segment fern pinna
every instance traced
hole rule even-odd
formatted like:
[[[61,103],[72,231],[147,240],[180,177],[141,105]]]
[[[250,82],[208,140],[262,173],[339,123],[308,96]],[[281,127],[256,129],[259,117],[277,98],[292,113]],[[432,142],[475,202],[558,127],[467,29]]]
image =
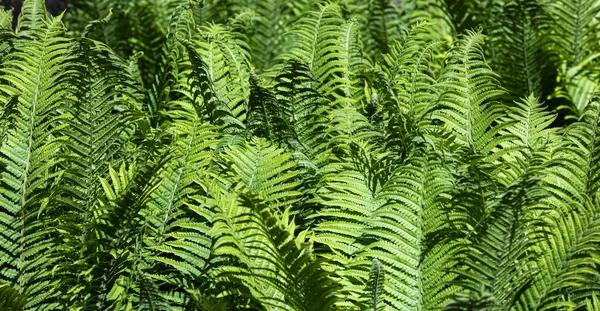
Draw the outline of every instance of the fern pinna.
[[[0,310],[291,310],[600,310],[600,126],[598,0],[511,1],[273,0],[69,1],[69,9],[59,16],[50,16],[41,0],[26,0],[16,21],[9,10],[0,10]]]

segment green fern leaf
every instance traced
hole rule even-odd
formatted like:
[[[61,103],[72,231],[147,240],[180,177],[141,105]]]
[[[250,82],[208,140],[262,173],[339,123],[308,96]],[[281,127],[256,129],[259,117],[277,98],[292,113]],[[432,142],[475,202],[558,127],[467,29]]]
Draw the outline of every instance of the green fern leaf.
[[[6,132],[6,141],[0,149],[2,168],[0,175],[2,185],[0,189],[0,209],[4,219],[1,228],[1,279],[15,287],[19,294],[28,296],[27,309],[45,310],[56,307],[56,300],[51,299],[57,294],[51,290],[58,282],[51,277],[49,269],[55,261],[48,256],[56,250],[55,237],[49,222],[55,215],[52,193],[56,190],[53,180],[58,177],[57,165],[60,160],[60,148],[66,139],[61,132],[67,125],[64,121],[69,118],[68,114],[60,115],[60,99],[67,95],[64,81],[72,55],[68,51],[72,43],[63,37],[64,29],[59,19],[45,20],[40,18],[40,13],[35,5],[40,5],[41,1],[27,1],[24,6],[22,27],[32,27],[27,33],[28,38],[18,42],[10,56],[11,62],[1,69],[0,73],[7,84],[2,84],[0,88],[10,96],[18,97],[14,112],[15,125]]]

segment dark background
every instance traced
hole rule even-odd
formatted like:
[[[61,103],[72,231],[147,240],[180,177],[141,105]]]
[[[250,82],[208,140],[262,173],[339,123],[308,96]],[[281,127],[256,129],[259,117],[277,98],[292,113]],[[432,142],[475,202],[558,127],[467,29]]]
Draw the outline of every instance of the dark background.
[[[49,13],[55,16],[60,14],[67,9],[68,0],[46,0],[46,6]],[[6,9],[15,8],[13,13],[15,17],[17,17],[20,13],[21,7],[23,0],[2,0],[2,4]],[[16,18],[13,19],[13,28],[16,27]]]

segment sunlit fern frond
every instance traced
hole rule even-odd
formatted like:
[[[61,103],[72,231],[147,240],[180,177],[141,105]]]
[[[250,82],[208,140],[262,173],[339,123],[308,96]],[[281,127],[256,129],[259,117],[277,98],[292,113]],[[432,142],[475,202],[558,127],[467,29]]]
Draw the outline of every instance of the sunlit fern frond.
[[[455,264],[458,248],[456,242],[449,242],[435,233],[450,229],[442,207],[450,192],[452,185],[441,158],[430,152],[426,152],[410,159],[407,163],[397,168],[381,190],[381,198],[386,202],[369,216],[366,221],[368,228],[364,231],[362,239],[366,240],[367,246],[356,256],[376,259],[385,278],[379,282],[379,293],[380,305],[385,306],[385,310],[430,310],[442,308],[458,288],[452,282],[456,276],[447,269]]]
[[[45,9],[38,10],[35,5],[43,5],[41,1],[26,1],[22,17],[19,34],[24,37],[14,42],[15,48],[7,57],[10,61],[0,70],[1,80],[7,82],[0,85],[0,89],[11,97],[16,97],[12,114],[13,127],[8,130],[4,144],[0,148],[0,210],[3,216],[0,238],[0,279],[17,290],[20,297],[27,297],[26,310],[47,310],[57,307],[56,293],[49,289],[57,285],[57,280],[51,277],[50,268],[54,261],[50,256],[56,249],[55,236],[49,221],[57,216],[52,195],[57,189],[56,182],[61,172],[57,165],[61,159],[60,149],[66,138],[61,132],[67,125],[64,121],[71,116],[61,112],[61,99],[66,96],[65,78],[68,74],[72,42],[64,37],[64,29],[60,19],[45,19]]]
[[[72,63],[74,70],[69,78],[68,97],[63,100],[68,104],[62,111],[73,116],[67,122],[70,126],[63,131],[70,142],[63,147],[69,156],[61,164],[65,170],[61,185],[64,186],[56,200],[62,205],[63,214],[56,219],[56,225],[63,241],[67,241],[56,256],[61,260],[56,266],[63,280],[61,287],[67,301],[84,295],[85,282],[81,282],[79,274],[90,268],[85,261],[85,249],[88,248],[90,229],[87,225],[94,217],[97,202],[104,192],[98,178],[109,176],[109,166],[117,166],[133,149],[130,141],[134,131],[132,120],[135,115],[135,103],[141,101],[141,93],[136,82],[128,73],[127,64],[104,45],[86,38],[80,38],[71,50],[73,54]]]
[[[0,29],[3,30],[8,30],[12,29],[12,27],[13,15],[12,10],[5,10],[4,8],[0,8]]]
[[[440,93],[439,106],[434,113],[433,117],[443,121],[455,134],[460,142],[474,151],[486,154],[494,148],[503,140],[508,138],[498,135],[502,128],[509,125],[505,123],[494,125],[494,121],[504,114],[502,105],[496,101],[499,97],[505,94],[498,81],[498,76],[492,72],[484,59],[483,50],[483,44],[484,36],[480,33],[469,31],[463,36],[456,43],[445,60],[446,65],[439,80],[437,87]]]
[[[222,25],[212,24],[213,25],[203,26],[201,30],[192,40],[195,51],[202,60],[208,80],[212,86],[212,91],[215,97],[214,101],[221,104],[219,109],[225,109],[231,120],[223,121],[236,124],[234,126],[242,125],[245,119],[247,106],[250,90],[249,81],[250,73],[248,47],[245,42],[238,39],[234,36]],[[214,113],[217,111],[210,111],[218,108],[210,108],[215,104],[205,98],[205,104],[208,105],[209,113]]]
[[[557,130],[549,127],[557,117],[548,111],[539,100],[533,95],[530,96],[514,102],[514,107],[510,109],[505,119],[512,124],[503,131],[515,138],[501,142],[501,148],[507,152],[502,157],[506,166],[501,169],[498,173],[501,178],[505,179],[510,183],[519,176],[524,173],[533,155],[539,156],[543,153],[548,160],[554,147],[555,149],[561,140]]]
[[[297,22],[291,33],[292,39],[295,44],[285,57],[289,59],[298,59],[306,63],[313,74],[314,78],[321,83],[319,90],[322,94],[332,97],[333,102],[332,107],[339,107],[356,106],[356,101],[353,96],[357,85],[353,82],[363,61],[360,52],[359,44],[360,40],[358,36],[359,26],[355,20],[345,21],[341,18],[339,6],[332,4],[322,5],[318,11],[311,12]]]
[[[202,218],[209,219],[212,225],[209,233],[214,240],[209,268],[209,282],[214,283],[199,299],[215,300],[205,296],[221,288],[225,291],[220,295],[232,303],[237,300],[238,306],[257,304],[268,310],[279,308],[286,310],[322,309],[330,308],[332,304],[334,284],[318,260],[312,254],[312,242],[308,241],[308,231],[302,231],[296,226],[292,215],[296,214],[292,207],[300,193],[296,190],[299,185],[294,180],[298,173],[289,154],[262,139],[255,138],[251,141],[223,148],[223,156],[231,163],[224,166],[225,172],[214,175],[212,182],[208,177],[201,182],[206,192],[206,198],[198,200],[199,205],[190,207]]]
[[[177,306],[181,309],[185,307],[189,298],[185,291],[189,288],[185,287],[186,279],[203,277],[201,272],[210,256],[211,241],[207,234],[208,228],[205,220],[192,217],[193,213],[188,206],[195,202],[191,199],[198,191],[196,183],[198,179],[204,178],[208,167],[212,164],[214,149],[218,142],[220,134],[217,128],[207,123],[202,123],[192,107],[182,107],[181,111],[172,111],[171,114],[180,116],[168,130],[175,139],[169,151],[173,156],[166,164],[161,176],[162,183],[152,192],[147,208],[140,212],[145,218],[143,261],[145,261],[143,271],[156,287],[160,289],[161,295],[170,300],[173,308]]]
[[[546,188],[550,195],[544,202],[554,211],[552,236],[542,249],[546,251],[539,264],[543,268],[533,281],[532,289],[524,293],[521,303],[526,309],[547,310],[558,307],[574,307],[585,300],[597,287],[599,274],[597,268],[600,261],[596,250],[599,242],[600,209],[598,161],[600,152],[600,105],[596,99],[587,105],[586,111],[580,120],[568,127],[560,145],[553,153],[552,162],[546,181]]]
[[[30,0],[24,2],[21,8],[21,12],[18,19],[16,32],[23,37],[28,37],[32,35],[31,33],[39,30],[45,27],[44,23],[47,19],[48,15],[45,8],[45,1],[34,0]]]

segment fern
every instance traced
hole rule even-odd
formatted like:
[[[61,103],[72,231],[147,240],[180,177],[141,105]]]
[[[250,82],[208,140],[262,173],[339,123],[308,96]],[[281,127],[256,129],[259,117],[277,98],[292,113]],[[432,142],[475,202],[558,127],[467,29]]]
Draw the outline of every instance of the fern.
[[[381,264],[381,269],[385,275],[385,280],[380,281],[381,300],[388,308],[397,310],[438,309],[448,301],[456,287],[440,286],[454,279],[454,275],[446,270],[455,260],[456,243],[442,244],[437,233],[448,229],[442,207],[452,186],[448,181],[447,170],[435,155],[425,151],[422,157],[411,158],[410,163],[398,168],[383,186],[381,196],[385,203],[372,214],[367,221],[368,229],[364,230],[363,238],[371,242],[361,252],[359,256],[376,258]]]
[[[592,73],[599,49],[594,33],[598,32],[598,24],[595,18],[597,12],[600,7],[600,2],[593,0],[580,0],[576,1],[565,1],[562,5],[548,4],[545,8],[552,19],[551,28],[551,51],[557,54],[557,68],[559,73],[560,83],[555,96],[569,99],[573,105],[568,108],[577,116],[583,114],[585,106],[591,99],[598,87],[598,76]]]
[[[596,308],[600,281],[598,249],[600,242],[600,106],[595,92],[598,82],[598,1],[460,0],[411,1],[383,0],[355,1],[207,0],[69,1],[69,9],[57,18],[50,18],[41,0],[25,0],[21,16],[13,21],[10,11],[0,11],[0,310],[373,310],[583,310]]]
[[[542,52],[543,42],[542,34],[544,29],[544,16],[539,12],[543,12],[543,6],[536,1],[518,0],[506,3],[502,8],[503,14],[501,21],[503,26],[501,31],[493,33],[490,39],[498,51],[492,62],[493,67],[498,70],[504,84],[513,96],[520,97],[532,94],[538,97],[542,96],[543,88],[542,82],[543,56]],[[519,48],[519,53],[509,52]]]
[[[1,270],[2,280],[17,290],[20,297],[29,296],[25,309],[45,310],[57,307],[56,293],[51,290],[58,283],[51,276],[49,269],[54,261],[50,256],[56,249],[55,235],[50,224],[58,212],[51,196],[56,190],[57,166],[60,161],[60,148],[66,137],[59,132],[67,125],[63,121],[70,116],[58,114],[61,104],[59,99],[65,95],[64,79],[68,72],[70,56],[68,50],[72,43],[64,37],[64,30],[59,19],[46,20],[38,17],[45,12],[37,7],[42,5],[41,1],[29,2],[25,4],[19,26],[21,38],[9,57],[12,61],[1,70],[3,79],[9,83],[2,86],[3,91],[18,98],[14,112],[15,125],[6,134],[6,140],[0,149],[2,166],[1,177],[1,211],[5,220],[2,224],[2,259]]]
[[[556,234],[544,247],[554,247],[552,251],[543,255],[541,265],[546,268],[535,279],[531,290],[525,293],[523,303],[538,309],[546,309],[556,307],[575,307],[577,299],[585,299],[590,292],[582,296],[569,296],[568,301],[560,298],[568,292],[574,292],[583,287],[593,289],[597,273],[586,268],[597,264],[597,259],[593,251],[589,253],[597,242],[598,210],[597,167],[598,124],[599,117],[597,100],[588,105],[582,120],[572,125],[567,132],[561,146],[553,156],[556,166],[551,169],[551,174],[548,178],[550,197],[547,202],[558,214],[553,222],[557,229]],[[572,146],[582,146],[581,150]],[[560,245],[560,249],[554,248]]]
[[[439,101],[439,107],[433,117],[443,121],[454,131],[459,140],[474,151],[485,153],[489,152],[501,141],[506,138],[498,137],[497,134],[505,124],[492,127],[493,121],[501,115],[502,108],[493,100],[504,94],[495,75],[485,63],[482,49],[483,37],[480,33],[470,32],[458,40],[446,60],[446,66],[440,78],[438,87],[441,89]]]

